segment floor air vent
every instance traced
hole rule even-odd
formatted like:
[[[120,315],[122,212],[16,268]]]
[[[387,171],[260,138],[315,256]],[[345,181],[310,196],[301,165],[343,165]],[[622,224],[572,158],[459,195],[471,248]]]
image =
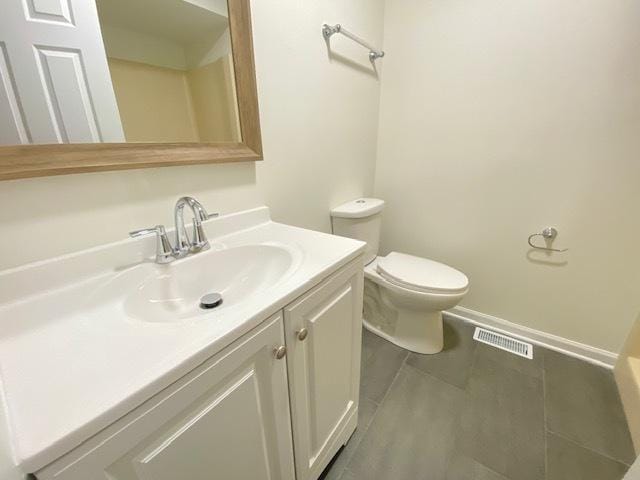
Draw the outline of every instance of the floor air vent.
[[[495,347],[529,359],[533,359],[533,349],[532,345],[495,332],[481,328],[476,327],[475,332],[473,337],[476,341],[490,345]]]

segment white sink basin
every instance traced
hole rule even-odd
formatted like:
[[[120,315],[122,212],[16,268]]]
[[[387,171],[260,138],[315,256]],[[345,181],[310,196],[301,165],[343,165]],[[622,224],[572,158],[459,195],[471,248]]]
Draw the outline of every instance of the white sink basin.
[[[138,284],[138,288],[132,289],[124,301],[124,310],[130,317],[147,322],[179,322],[209,314],[213,311],[200,308],[200,300],[203,295],[215,292],[222,295],[223,303],[215,308],[216,312],[238,304],[249,299],[253,295],[274,286],[290,272],[294,262],[292,251],[277,245],[247,245],[218,251],[208,251],[168,265],[158,266]],[[130,275],[139,280],[140,272],[132,271],[122,275]],[[121,276],[116,282],[127,284],[131,283]]]

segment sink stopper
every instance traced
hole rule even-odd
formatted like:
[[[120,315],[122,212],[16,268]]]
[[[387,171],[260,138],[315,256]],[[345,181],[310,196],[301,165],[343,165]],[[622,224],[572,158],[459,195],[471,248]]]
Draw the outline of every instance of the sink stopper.
[[[211,309],[215,308],[221,304],[223,300],[222,295],[218,293],[208,293],[201,297],[200,304],[200,308],[205,309]]]

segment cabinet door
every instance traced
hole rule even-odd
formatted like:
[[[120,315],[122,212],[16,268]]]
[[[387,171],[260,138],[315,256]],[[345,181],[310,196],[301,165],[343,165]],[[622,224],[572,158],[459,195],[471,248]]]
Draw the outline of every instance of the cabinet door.
[[[351,263],[296,301],[285,309],[285,336],[288,352],[289,385],[295,450],[297,480],[316,479],[337,451],[348,439],[355,428],[357,420],[360,368],[361,332],[363,292],[363,265],[361,259]]]
[[[38,474],[38,478],[72,480],[180,480],[249,480],[294,480],[294,474],[285,358],[275,359],[274,349],[283,344],[282,316],[278,314],[257,331],[251,332],[192,373],[176,387],[171,387],[133,412],[108,429],[108,433],[99,435],[90,440],[92,447],[78,449]]]

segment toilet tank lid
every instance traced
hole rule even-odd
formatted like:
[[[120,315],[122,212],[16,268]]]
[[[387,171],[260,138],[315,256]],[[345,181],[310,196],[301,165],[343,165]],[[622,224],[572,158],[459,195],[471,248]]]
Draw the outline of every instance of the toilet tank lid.
[[[336,207],[331,210],[331,216],[341,218],[364,218],[378,213],[383,210],[385,202],[381,199],[369,198],[361,198],[345,203]]]

